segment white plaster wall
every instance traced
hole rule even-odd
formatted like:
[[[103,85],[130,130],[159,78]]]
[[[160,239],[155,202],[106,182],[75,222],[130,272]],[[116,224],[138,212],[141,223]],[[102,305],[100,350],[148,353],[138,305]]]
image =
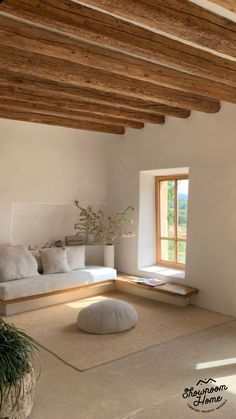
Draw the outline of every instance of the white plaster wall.
[[[194,303],[201,306],[226,313],[236,315],[236,190],[235,186],[236,174],[236,143],[235,106],[224,103],[221,112],[216,115],[194,113],[187,121],[168,117],[164,126],[147,126],[142,130],[127,130],[125,136],[116,136],[14,121],[0,120],[0,244],[18,242],[21,238],[32,243],[51,240],[58,230],[72,234],[73,230],[72,222],[75,215],[72,203],[76,197],[83,202],[106,208],[108,198],[108,210],[113,213],[127,205],[133,205],[136,209],[135,219],[137,235],[135,239],[124,241],[116,249],[116,264],[119,269],[134,274],[138,272],[138,255],[139,187],[140,171],[163,169],[174,167],[189,167],[190,177],[190,192],[186,275],[185,283],[200,288],[199,296],[194,298]],[[146,230],[143,224],[140,229]]]
[[[134,274],[138,272],[138,253],[139,187],[140,171],[180,167],[189,167],[190,177],[187,258],[185,283],[199,288],[200,292],[194,299],[195,304],[214,310],[230,314],[236,315],[236,127],[235,120],[236,116],[235,105],[222,104],[222,110],[216,115],[209,115],[195,112],[187,121],[168,117],[164,126],[148,125],[142,131],[127,130],[125,137],[115,141],[110,160],[109,197],[109,207],[111,212],[128,205],[133,205],[136,209],[136,238],[122,242],[117,249],[116,256],[117,267],[122,271]]]
[[[104,134],[30,123],[6,120],[0,119],[0,244],[17,243],[32,244],[42,244],[46,242],[53,242],[57,239],[64,238],[65,234],[74,234],[73,226],[77,219],[77,211],[73,204],[74,199],[78,199],[84,204],[91,204],[95,206],[105,207],[107,200],[108,166],[108,149],[112,142],[112,135]]]

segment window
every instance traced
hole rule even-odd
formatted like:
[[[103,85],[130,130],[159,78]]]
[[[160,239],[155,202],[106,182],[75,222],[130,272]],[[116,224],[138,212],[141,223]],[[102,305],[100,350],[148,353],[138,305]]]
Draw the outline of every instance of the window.
[[[167,176],[156,177],[156,203],[157,247],[157,262],[161,264],[180,268],[184,268],[185,264],[186,254],[187,230],[188,195],[188,187],[189,181],[187,175],[175,175]]]

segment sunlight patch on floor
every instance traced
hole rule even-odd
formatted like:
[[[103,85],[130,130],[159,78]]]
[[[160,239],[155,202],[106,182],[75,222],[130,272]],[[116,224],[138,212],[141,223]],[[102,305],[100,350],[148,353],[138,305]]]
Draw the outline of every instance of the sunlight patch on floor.
[[[229,358],[218,360],[205,362],[196,364],[196,368],[197,370],[204,369],[219,367],[224,366],[236,364],[236,359],[235,357],[233,358]]]
[[[108,297],[102,296],[93,296],[95,297],[91,297],[72,302],[66,304],[66,306],[74,309],[83,308],[91,304],[106,300],[108,299]]]

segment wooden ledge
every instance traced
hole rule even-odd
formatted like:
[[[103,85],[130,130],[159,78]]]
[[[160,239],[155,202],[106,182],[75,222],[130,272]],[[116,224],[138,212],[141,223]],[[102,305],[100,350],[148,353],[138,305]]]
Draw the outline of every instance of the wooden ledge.
[[[175,283],[171,283],[169,282],[160,286],[154,287],[152,287],[145,285],[137,283],[131,282],[133,279],[139,279],[139,277],[124,275],[120,274],[122,275],[118,275],[118,279],[116,279],[116,284],[126,285],[126,286],[142,288],[149,291],[167,295],[177,297],[188,298],[192,296],[197,294],[199,290],[196,288],[191,287]]]

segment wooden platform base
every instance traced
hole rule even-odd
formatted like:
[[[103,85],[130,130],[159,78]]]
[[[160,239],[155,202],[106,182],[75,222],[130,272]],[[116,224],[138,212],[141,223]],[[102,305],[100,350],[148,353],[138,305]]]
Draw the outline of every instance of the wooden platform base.
[[[30,311],[42,308],[73,301],[112,291],[116,290],[115,284],[115,280],[108,281],[104,281],[93,284],[86,285],[74,288],[67,289],[38,295],[34,295],[6,301],[0,300],[0,314],[7,316],[27,311]]]
[[[167,283],[158,287],[150,287],[132,282],[132,279],[137,279],[139,278],[125,274],[119,274],[116,280],[103,281],[94,284],[84,285],[79,287],[56,291],[48,293],[29,296],[5,301],[0,299],[0,314],[8,316],[9,315],[62,303],[85,298],[114,290],[118,290],[122,292],[134,294],[143,297],[181,306],[189,305],[191,296],[198,294],[198,289],[194,288],[172,283]]]

